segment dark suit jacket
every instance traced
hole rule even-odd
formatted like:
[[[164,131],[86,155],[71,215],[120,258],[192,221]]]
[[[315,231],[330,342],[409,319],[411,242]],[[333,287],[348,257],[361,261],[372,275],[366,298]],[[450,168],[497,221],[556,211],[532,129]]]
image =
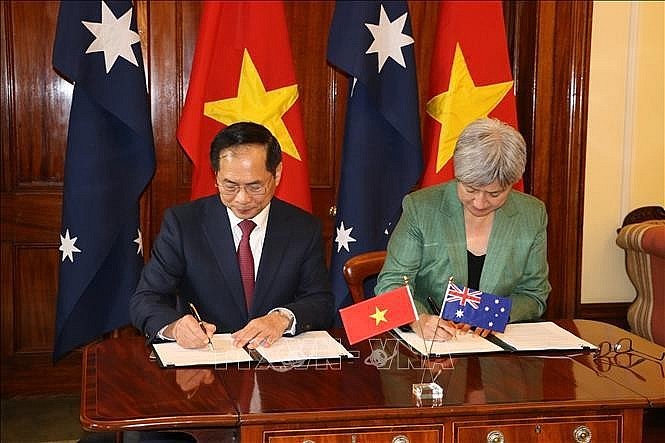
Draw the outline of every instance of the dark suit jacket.
[[[263,316],[276,307],[285,307],[293,312],[297,320],[296,333],[316,329],[326,329],[331,325],[333,316],[333,299],[324,262],[320,222],[312,215],[276,198],[272,199],[262,254],[256,278],[254,299],[251,311],[247,312],[233,238],[226,208],[217,195],[190,202],[167,210],[149,262],[145,266],[136,290],[130,302],[131,322],[152,341],[160,329],[189,312],[187,303],[192,302],[204,320],[217,325],[217,332],[234,332],[245,326],[250,319]]]

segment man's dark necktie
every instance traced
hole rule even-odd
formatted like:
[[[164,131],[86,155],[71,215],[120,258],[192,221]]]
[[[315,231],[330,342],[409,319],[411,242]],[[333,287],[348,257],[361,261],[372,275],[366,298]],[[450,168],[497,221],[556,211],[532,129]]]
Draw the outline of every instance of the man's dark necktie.
[[[249,241],[251,233],[256,226],[256,223],[251,220],[244,220],[238,224],[242,232],[242,236],[239,245],[237,255],[245,296],[248,313],[250,311],[252,303],[254,290],[254,261]]]

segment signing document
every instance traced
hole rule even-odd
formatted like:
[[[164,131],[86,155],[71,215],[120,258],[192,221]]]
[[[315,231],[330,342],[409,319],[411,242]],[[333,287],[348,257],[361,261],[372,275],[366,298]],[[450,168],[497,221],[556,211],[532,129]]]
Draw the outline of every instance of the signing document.
[[[508,346],[510,350],[523,351],[556,350],[596,350],[596,346],[578,337],[566,330],[551,322],[537,322],[533,323],[519,323],[507,325],[506,329],[504,333],[493,333],[496,337]]]
[[[469,354],[504,351],[504,349],[488,340],[472,333],[460,333],[448,340],[424,340],[414,332],[406,332],[396,328],[393,332],[411,348],[421,354],[435,356],[461,354]]]
[[[352,357],[352,355],[342,346],[340,342],[332,337],[325,331],[308,331],[293,337],[282,337],[276,342],[269,347],[260,346],[256,349],[267,362],[271,363],[293,361],[324,359],[329,359],[343,357]]]
[[[413,332],[405,332],[398,329],[392,331],[410,347],[421,354],[425,355],[429,354],[433,356],[513,351],[535,351],[558,350],[586,351],[597,349],[596,346],[578,337],[566,330],[551,322],[526,323],[508,324],[503,333],[495,332],[487,338],[483,338],[472,333],[459,333],[451,339],[444,341],[438,341],[424,340]]]
[[[259,355],[254,359],[246,349],[233,346],[233,339],[231,334],[215,334],[212,338],[213,351],[207,347],[196,349],[185,349],[175,342],[153,344],[154,350],[161,365],[165,367],[174,366],[194,366],[256,361],[278,362],[326,359],[352,356],[340,343],[325,331],[308,331],[293,337],[282,337],[269,347],[260,346],[251,352]]]
[[[253,359],[245,349],[233,346],[233,339],[230,333],[213,335],[212,339],[213,351],[208,346],[197,349],[190,349],[184,348],[175,342],[162,343],[154,344],[153,347],[160,363],[163,367],[176,366],[187,366],[230,363],[253,361]]]

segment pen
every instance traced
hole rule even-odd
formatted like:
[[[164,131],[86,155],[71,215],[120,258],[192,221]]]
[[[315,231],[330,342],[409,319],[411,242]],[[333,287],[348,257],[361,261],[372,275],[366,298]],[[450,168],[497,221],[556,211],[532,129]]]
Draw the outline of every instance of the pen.
[[[441,309],[437,308],[436,304],[432,297],[428,295],[427,300],[429,306],[432,311],[439,316],[439,321],[440,321],[442,317],[441,317],[443,305]],[[457,334],[457,330],[455,327],[453,336],[454,338]]]
[[[207,335],[207,332],[204,325],[202,320],[197,310],[194,305],[190,302],[189,305],[191,309],[203,332]],[[211,351],[215,351],[211,340],[209,336],[208,339],[208,346]]]
[[[431,296],[427,296],[427,301],[431,310],[432,310],[434,314],[440,315],[441,311],[442,310],[438,309],[435,302]]]

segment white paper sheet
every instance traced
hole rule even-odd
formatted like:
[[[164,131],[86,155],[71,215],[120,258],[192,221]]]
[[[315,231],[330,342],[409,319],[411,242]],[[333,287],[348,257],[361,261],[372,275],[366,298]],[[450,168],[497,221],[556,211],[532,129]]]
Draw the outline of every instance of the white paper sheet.
[[[580,351],[597,349],[596,346],[578,337],[566,330],[551,322],[536,322],[530,323],[508,324],[504,333],[494,333],[495,337],[512,348],[505,348],[472,333],[460,334],[448,341],[435,341],[432,347],[431,340],[424,341],[413,332],[405,332],[395,328],[393,332],[411,347],[425,356],[429,351],[431,355],[444,355],[467,354],[507,351],[576,350]]]
[[[433,345],[431,340],[425,341],[414,332],[406,332],[395,328],[394,332],[412,348],[423,355],[444,355],[469,354],[504,351],[504,349],[485,339],[474,334],[468,333],[465,334],[461,333],[449,340],[445,341],[434,341]]]
[[[256,350],[264,361],[271,363],[320,359],[327,359],[352,356],[340,343],[325,331],[309,331],[293,337],[282,337],[275,343],[268,347],[259,346]],[[212,338],[214,350],[210,350],[206,347],[198,349],[186,349],[174,342],[162,343],[153,345],[162,366],[183,366],[206,365],[253,361],[252,357],[244,348],[234,348],[232,334],[215,334]]]
[[[228,334],[215,334],[211,339],[215,350],[211,350],[207,347],[198,349],[186,349],[174,342],[154,344],[153,346],[162,365],[165,366],[187,366],[245,362],[253,360],[246,350],[242,348],[237,348],[233,346],[233,338]]]
[[[264,359],[270,363],[307,360],[312,359],[329,359],[343,357],[353,357],[339,341],[331,336],[325,331],[308,331],[293,337],[282,337],[275,343],[268,347],[259,346],[256,350],[261,354]]]
[[[507,344],[519,351],[558,350],[570,350],[597,349],[596,346],[578,337],[566,330],[551,322],[536,322],[534,323],[528,323],[508,324],[504,333],[495,333],[495,336]]]

